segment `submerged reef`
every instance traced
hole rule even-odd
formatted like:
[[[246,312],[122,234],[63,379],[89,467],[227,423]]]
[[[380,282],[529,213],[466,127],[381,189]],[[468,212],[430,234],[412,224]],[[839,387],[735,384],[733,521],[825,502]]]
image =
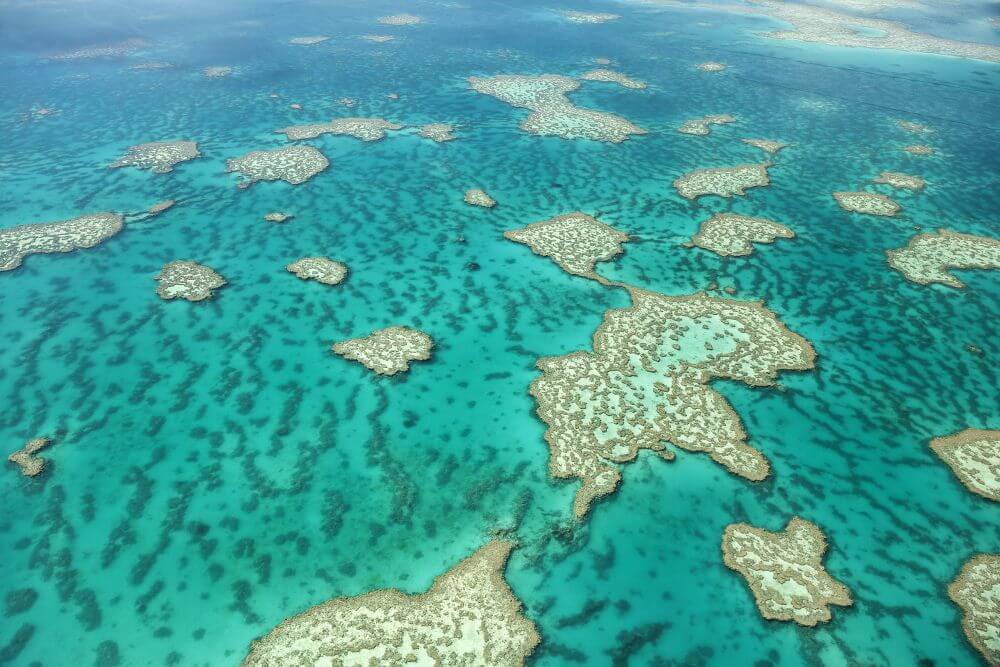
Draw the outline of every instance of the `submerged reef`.
[[[323,134],[348,135],[367,142],[380,140],[386,137],[386,130],[400,130],[402,126],[380,118],[368,118],[352,117],[334,119],[327,123],[309,124],[292,126],[276,130],[276,132],[285,134],[289,140],[313,139]]]
[[[51,444],[51,439],[42,437],[30,440],[20,449],[15,451],[8,456],[8,461],[18,465],[23,475],[31,477],[37,476],[43,471],[46,460],[35,454],[39,451],[47,447]]]
[[[222,276],[209,267],[195,262],[180,260],[167,263],[155,278],[158,282],[157,293],[162,299],[167,300],[182,298],[192,302],[204,300],[213,296],[213,291],[227,284]]]
[[[147,212],[150,216],[154,216],[164,212],[177,204],[176,200],[168,199],[157,203],[150,207]]]
[[[323,257],[307,257],[296,261],[286,266],[287,270],[303,280],[313,280],[328,285],[336,285],[340,283],[346,278],[348,271],[347,266],[340,262]]]
[[[913,155],[922,156],[928,156],[933,155],[935,151],[932,147],[925,145],[917,144],[915,145],[909,145],[903,148],[902,150]]]
[[[233,69],[231,66],[211,66],[203,69],[202,73],[205,77],[212,78],[220,78],[228,76],[232,73]]]
[[[747,188],[768,186],[770,182],[767,170],[771,163],[747,164],[730,167],[701,169],[686,173],[673,181],[673,185],[682,197],[693,200],[706,195],[716,195],[727,198],[737,195],[743,196]]]
[[[362,39],[376,43],[384,43],[395,40],[395,36],[390,35],[372,34],[368,34],[364,35],[361,35],[361,40]]]
[[[56,54],[46,57],[53,60],[72,60],[98,58],[117,58],[130,55],[149,45],[146,41],[136,38],[132,38],[111,45],[95,46],[90,46]]]
[[[1000,554],[977,554],[964,564],[958,576],[948,587],[949,598],[963,611],[962,625],[966,636],[975,649],[981,653],[989,665],[1000,665],[1000,619],[998,593],[1000,589]]]
[[[816,43],[834,46],[855,47],[952,56],[996,62],[1000,62],[1000,46],[985,43],[963,42],[911,31],[905,24],[893,21],[860,16],[803,4],[782,2],[771,0],[759,0],[747,11],[765,14],[775,19],[792,25],[792,30],[779,30],[763,33],[768,38]]]
[[[614,114],[576,107],[567,98],[568,93],[577,89],[580,84],[577,80],[559,75],[499,75],[488,78],[470,77],[468,81],[471,89],[492,96],[515,107],[527,109],[532,111],[520,125],[521,129],[532,134],[557,136],[567,139],[583,138],[618,143],[628,139],[630,135],[646,134],[645,130]]]
[[[291,38],[288,44],[297,45],[315,45],[330,40],[332,37],[316,35],[318,36],[304,36]]]
[[[1000,503],[1000,430],[987,430],[967,429],[951,436],[935,438],[929,444],[936,455],[950,467],[959,480],[969,491],[994,501]]]
[[[595,280],[603,284],[608,284],[607,280],[596,273],[594,269],[597,262],[609,260],[622,252],[622,244],[628,241],[628,235],[615,229],[584,213],[577,211],[528,225],[522,229],[504,232],[504,238],[528,245],[535,254],[550,258],[566,272]]]
[[[498,203],[487,193],[481,189],[471,189],[464,192],[463,199],[466,204],[487,208],[492,208]]]
[[[110,168],[118,168],[128,166],[133,166],[140,169],[149,169],[156,173],[166,173],[172,171],[175,164],[194,159],[200,156],[196,141],[158,141],[131,146],[126,154],[110,165]]]
[[[703,72],[719,72],[724,71],[728,66],[720,62],[712,61],[708,61],[697,65],[697,69]]]
[[[280,224],[284,223],[293,218],[293,215],[284,213],[284,212],[273,211],[264,215],[264,220],[271,223]]]
[[[0,271],[8,271],[18,268],[26,256],[37,253],[63,253],[93,247],[118,233],[123,228],[123,217],[117,214],[108,212],[103,212],[55,222],[28,224],[0,230]]]
[[[419,136],[431,139],[436,142],[446,142],[456,139],[453,133],[455,128],[451,124],[434,123],[419,126]]]
[[[700,118],[692,119],[684,122],[677,130],[682,133],[699,136],[705,136],[710,134],[712,124],[726,124],[733,123],[737,120],[734,116],[726,114],[720,115],[707,115]]]
[[[587,12],[572,10],[561,11],[561,15],[567,20],[574,23],[589,24],[598,24],[616,20],[620,18],[618,14],[602,12]]]
[[[582,80],[615,83],[623,87],[631,89],[643,89],[647,87],[647,83],[633,79],[623,74],[606,69],[595,69],[582,74],[579,78]]]
[[[725,565],[743,576],[753,593],[758,609],[764,618],[774,620],[792,620],[801,625],[810,626],[831,620],[829,605],[851,606],[853,600],[847,587],[831,577],[823,567],[822,560],[827,547],[825,536],[816,525],[794,516],[783,531],[771,532],[744,523],[732,524],[726,527],[721,544]]]
[[[366,337],[346,340],[335,344],[332,348],[333,352],[348,359],[357,361],[371,370],[382,375],[392,375],[409,370],[410,362],[430,359],[434,340],[425,333],[405,327],[395,326],[375,331]]]
[[[913,236],[905,247],[887,251],[887,259],[889,266],[901,272],[908,281],[923,285],[941,283],[953,288],[964,288],[964,284],[949,273],[949,269],[1000,269],[1000,240],[941,229],[934,232]]]
[[[841,208],[845,211],[876,216],[895,216],[901,209],[900,205],[889,197],[876,193],[860,192],[834,192],[833,196]]]
[[[496,540],[487,544],[436,579],[428,591],[422,594],[408,595],[394,589],[377,590],[355,597],[335,598],[284,621],[263,638],[254,641],[243,667],[326,664],[334,665],[389,664],[492,665],[521,666],[541,640],[535,626],[523,613],[522,606],[503,578],[506,561],[513,546],[510,542]]]
[[[640,449],[651,449],[668,461],[675,455],[665,448],[664,441],[691,452],[704,452],[734,475],[756,481],[769,475],[770,464],[760,452],[746,443],[747,436],[734,409],[709,383],[715,378],[727,378],[756,387],[773,385],[779,370],[807,370],[814,366],[815,352],[807,340],[791,332],[761,303],[716,298],[700,293],[677,298],[626,286],[633,300],[629,308],[608,310],[593,339],[593,350],[539,359],[537,365],[543,374],[531,384],[530,392],[537,402],[537,413],[548,427],[545,435],[550,451],[549,470],[554,478],[579,478],[583,482],[574,499],[574,516],[583,517],[595,499],[614,492],[622,476],[616,464],[632,461]]]
[[[324,170],[329,166],[329,162],[319,150],[311,146],[297,145],[279,149],[251,152],[239,158],[229,159],[227,163],[227,172],[239,172],[249,179],[240,184],[239,188],[246,188],[261,180],[271,181],[283,180],[290,184],[295,185],[303,183]]]
[[[760,149],[770,154],[775,154],[790,144],[779,141],[762,139],[741,139],[742,142]]]
[[[778,223],[768,219],[728,213],[718,213],[702,223],[698,233],[693,236],[690,244],[711,251],[723,256],[739,256],[752,254],[754,243],[772,243],[778,238],[794,238],[795,234],[792,230]]]
[[[885,184],[898,189],[908,189],[914,191],[919,191],[923,189],[926,184],[925,180],[921,177],[898,172],[882,171],[873,181],[874,183]]]
[[[897,120],[896,122],[897,126],[906,131],[913,133],[927,133],[932,131],[929,127],[923,124],[911,121],[903,120]]]
[[[420,16],[404,13],[396,14],[397,15],[384,16],[378,19],[378,24],[399,26],[423,24],[425,20]]]

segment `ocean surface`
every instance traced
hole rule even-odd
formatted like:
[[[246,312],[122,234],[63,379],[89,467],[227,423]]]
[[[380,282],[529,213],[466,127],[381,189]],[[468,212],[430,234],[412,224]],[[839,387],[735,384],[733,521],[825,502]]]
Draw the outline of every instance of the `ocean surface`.
[[[0,665],[236,665],[252,641],[284,619],[326,599],[389,587],[417,593],[501,529],[520,540],[505,576],[543,637],[532,665],[978,665],[945,589],[971,554],[1000,549],[999,508],[966,490],[927,446],[930,438],[968,428],[1000,428],[1000,271],[958,271],[966,290],[911,284],[885,264],[885,250],[903,246],[919,227],[1000,237],[1000,69],[996,63],[768,40],[756,33],[777,26],[766,18],[639,4],[470,0],[462,5],[443,2],[0,3],[0,228],[108,211],[136,214],[169,197],[180,203],[156,218],[127,218],[125,231],[90,250],[28,257],[20,269],[0,275],[0,440],[8,453],[41,434],[53,437],[44,474],[31,480],[6,463],[0,486],[7,508],[0,520]],[[815,371],[784,373],[775,389],[716,381],[774,470],[761,484],[734,477],[703,455],[681,451],[670,464],[647,451],[624,467],[621,488],[575,522],[570,508],[577,483],[549,479],[544,429],[528,391],[538,358],[587,349],[605,311],[630,305],[626,291],[570,275],[501,233],[579,209],[631,235],[622,255],[597,267],[604,277],[675,296],[731,286],[734,299],[761,300],[818,351]],[[816,523],[828,537],[827,570],[851,589],[855,602],[815,629],[761,619],[745,581],[721,562],[724,526],[741,521],[778,531],[795,515]],[[588,81],[569,96],[575,105],[615,113],[649,131],[618,144],[528,135],[517,127],[527,112],[469,90],[466,77],[502,74],[582,74],[598,59],[650,85],[642,91]],[[453,123],[458,139],[440,145],[406,128],[372,144],[330,134],[311,141],[332,164],[306,184],[258,183],[241,191],[225,160],[290,143],[274,129],[344,116],[375,116],[402,124]],[[331,344],[391,325],[416,327],[435,338],[434,358],[390,379],[331,353]],[[771,185],[732,199],[683,200],[670,183],[689,170],[764,161],[767,156],[740,138],[778,139],[793,144],[772,158]],[[713,212],[762,215],[793,228],[797,236],[731,259],[682,245]],[[177,258],[207,263],[229,281],[210,302],[162,301],[153,277]],[[134,144],[166,139],[198,140],[202,156],[165,174],[106,167]],[[986,4],[957,7],[953,23],[912,24],[948,37],[998,42]],[[865,188],[891,195],[904,209],[895,219],[841,212],[830,193]],[[346,262],[351,276],[337,288],[295,279],[284,265],[315,254]],[[145,43],[128,55],[54,60],[47,55],[132,39]],[[921,175],[929,185],[919,194],[869,184],[883,169]],[[739,120],[698,138],[675,131],[683,121],[707,114],[733,114]],[[567,22],[557,10],[615,11],[622,19],[594,25]],[[462,192],[481,186],[500,203],[493,210],[466,206]],[[405,11],[424,17],[421,26],[379,26],[376,18]],[[913,135],[895,125],[898,118],[927,124],[934,133]],[[900,151],[913,142],[933,145],[937,154],[921,158]],[[287,43],[303,34],[333,37],[310,47]],[[283,226],[263,222],[269,210],[295,214]],[[708,59],[730,66],[720,75],[694,69]],[[203,77],[208,66],[233,66],[228,78]],[[398,37],[381,45],[357,38],[367,33]],[[130,70],[151,61],[171,68]]]

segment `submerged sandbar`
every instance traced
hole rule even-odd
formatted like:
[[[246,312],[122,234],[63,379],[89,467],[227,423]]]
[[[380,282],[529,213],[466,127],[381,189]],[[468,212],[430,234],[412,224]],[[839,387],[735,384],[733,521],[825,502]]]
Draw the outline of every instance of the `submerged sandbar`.
[[[742,575],[753,593],[758,609],[764,618],[774,620],[791,620],[801,625],[810,626],[831,620],[829,605],[849,606],[853,603],[849,589],[827,573],[822,562],[827,546],[825,536],[817,525],[794,516],[783,531],[772,532],[743,523],[732,524],[726,527],[722,542],[725,565]]]
[[[956,288],[964,288],[964,283],[949,273],[949,269],[1000,269],[1000,240],[941,229],[934,232],[913,236],[905,247],[887,251],[887,259],[889,266],[901,272],[908,281],[923,285],[939,283]]]
[[[632,135],[646,134],[645,130],[614,114],[576,107],[569,101],[567,94],[579,88],[580,81],[560,75],[498,75],[489,78],[471,77],[467,80],[471,89],[496,98],[512,106],[530,110],[528,117],[520,123],[520,128],[526,132],[546,136],[557,136],[567,139],[582,138],[617,143],[624,141]]]
[[[120,232],[123,227],[123,217],[115,213],[103,212],[55,222],[27,224],[0,230],[0,272],[13,270],[19,267],[26,256],[38,253],[64,253],[93,247]]]
[[[379,664],[500,665],[513,667],[522,664],[540,642],[536,626],[524,615],[522,606],[505,581],[503,574],[513,543],[493,540],[437,578],[426,593],[408,595],[394,589],[377,590],[354,597],[334,598],[284,621],[264,637],[254,641],[243,663],[244,667],[275,667],[279,665],[358,665]]]

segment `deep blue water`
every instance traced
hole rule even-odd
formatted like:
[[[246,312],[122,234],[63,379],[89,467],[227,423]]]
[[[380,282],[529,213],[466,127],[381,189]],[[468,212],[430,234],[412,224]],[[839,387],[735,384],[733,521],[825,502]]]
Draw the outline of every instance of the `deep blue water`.
[[[996,63],[768,41],[754,33],[774,26],[765,19],[696,10],[607,3],[566,6],[622,13],[619,22],[578,26],[531,2],[291,3],[0,4],[0,128],[0,228],[100,211],[138,212],[167,197],[182,203],[88,251],[28,258],[21,269],[0,275],[0,439],[11,452],[32,436],[52,435],[48,471],[35,480],[6,468],[0,482],[8,509],[0,523],[1,664],[218,665],[239,663],[252,639],[314,603],[387,586],[416,592],[503,527],[521,540],[506,577],[544,637],[533,664],[878,665],[977,664],[945,588],[972,553],[1000,550],[997,506],[965,490],[928,448],[930,438],[966,428],[1000,428],[1000,272],[958,272],[967,290],[916,286],[886,266],[884,251],[904,245],[919,227],[1000,236],[1000,71]],[[598,268],[604,276],[674,296],[716,283],[741,299],[760,299],[819,353],[815,371],[782,375],[782,391],[716,382],[774,470],[758,485],[731,476],[703,455],[681,452],[672,464],[645,454],[624,468],[622,487],[575,524],[570,509],[576,485],[548,479],[544,426],[527,391],[538,358],[587,348],[605,310],[628,306],[627,294],[569,274],[501,235],[506,230],[580,209],[634,236],[621,257]],[[721,563],[723,527],[742,520],[777,531],[795,514],[817,523],[829,537],[828,570],[851,589],[856,602],[816,629],[762,620],[744,581]],[[600,57],[650,86],[642,91],[587,81],[569,97],[580,106],[618,113],[650,132],[617,145],[528,135],[517,129],[526,112],[468,90],[465,78],[502,73],[581,75]],[[459,139],[439,145],[403,130],[373,144],[329,135],[313,141],[332,166],[302,186],[263,182],[240,191],[224,160],[288,143],[275,128],[349,115],[381,117],[404,124],[453,122]],[[329,352],[331,343],[396,323],[421,328],[436,339],[434,359],[397,378],[381,378]],[[779,139],[793,144],[773,158],[772,185],[733,199],[680,199],[670,182],[685,171],[764,159],[743,137]],[[713,211],[767,216],[794,229],[798,237],[730,259],[682,246]],[[206,262],[230,282],[210,303],[162,302],[152,276],[175,258]],[[105,168],[132,144],[163,139],[197,139],[203,156],[166,174]],[[904,208],[896,219],[842,213],[829,193],[866,187],[892,195]],[[952,38],[997,40],[985,22],[991,6],[972,3],[925,27]],[[283,270],[287,262],[324,254],[349,264],[351,277],[335,289],[298,280]],[[137,38],[148,44],[129,56],[53,61],[46,55]],[[920,194],[869,185],[882,169],[915,173],[929,182]],[[702,138],[675,132],[688,118],[726,112],[739,118]],[[494,210],[472,209],[461,201],[470,187],[483,187],[500,202]],[[424,26],[380,26],[375,18],[404,10],[427,18]],[[935,132],[917,137],[895,126],[899,118],[927,123]],[[929,143],[938,154],[920,159],[899,150],[910,143]],[[289,37],[319,34],[334,38],[312,47],[290,46]],[[219,64],[236,68],[230,77],[209,80],[200,70]],[[296,214],[282,227],[262,221],[272,209]],[[694,69],[710,58],[730,65],[718,76]],[[170,69],[135,71],[131,64],[168,61]],[[373,33],[399,36],[385,45],[356,39]],[[14,614],[13,595],[35,602]]]

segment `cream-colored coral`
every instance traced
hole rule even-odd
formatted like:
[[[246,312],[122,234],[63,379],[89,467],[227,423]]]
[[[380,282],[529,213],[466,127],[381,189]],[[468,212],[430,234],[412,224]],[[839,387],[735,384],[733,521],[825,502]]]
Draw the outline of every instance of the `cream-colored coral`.
[[[480,207],[489,208],[496,206],[496,201],[485,191],[481,189],[471,189],[464,192],[463,199],[466,204]]]
[[[596,273],[594,269],[597,262],[609,260],[622,252],[622,244],[628,241],[627,235],[584,213],[577,211],[543,221],[532,223],[521,229],[504,232],[504,238],[528,245],[535,254],[550,258],[566,272],[608,284],[607,280]]]
[[[779,141],[762,139],[741,139],[742,142],[760,149],[770,154],[775,154],[790,144]]]
[[[623,87],[631,89],[642,89],[646,88],[646,83],[629,77],[621,73],[606,69],[594,69],[583,74],[579,77],[581,80],[602,82],[615,83]]]
[[[759,387],[773,384],[779,371],[812,369],[815,355],[809,342],[790,331],[759,302],[734,301],[700,294],[672,297],[627,286],[633,303],[629,308],[609,310],[593,338],[593,350],[537,360],[542,375],[531,384],[530,393],[536,399],[538,415],[548,426],[545,436],[550,451],[549,470],[553,477],[583,480],[574,500],[574,515],[582,517],[595,499],[614,492],[621,477],[618,464],[633,460],[640,449],[652,449],[668,460],[675,456],[664,447],[665,440],[687,451],[704,452],[734,475],[756,481],[769,475],[769,461],[749,443],[737,413],[710,384],[713,379],[726,378]]]
[[[486,665],[498,667],[519,667],[541,641],[535,626],[523,613],[522,607],[502,576],[513,544],[495,539],[436,579],[428,592],[409,596],[395,589],[378,590],[355,597],[335,598],[284,621],[264,637],[254,642],[243,663],[243,667],[274,667],[290,665],[327,665],[331,667],[362,665]]]
[[[396,373],[408,371],[411,361],[430,359],[433,343],[431,337],[424,333],[405,327],[395,326],[375,331],[366,337],[351,339],[337,343],[332,348],[333,352],[348,359],[357,361],[376,373],[383,375],[395,375]]]
[[[706,195],[715,195],[728,198],[737,195],[744,196],[746,189],[754,187],[764,187],[770,184],[767,169],[771,163],[747,164],[732,167],[701,169],[686,173],[674,180],[673,185],[682,197],[693,200]]]
[[[956,288],[963,288],[964,284],[949,273],[949,269],[1000,269],[1000,240],[992,238],[959,233],[941,229],[934,233],[920,234],[913,237],[905,247],[887,251],[887,259],[889,266],[903,273],[906,279],[921,285],[940,283]]]
[[[889,197],[877,193],[861,192],[834,192],[833,196],[841,208],[845,211],[876,216],[895,216],[901,209],[900,205]]]
[[[950,436],[931,439],[930,446],[935,454],[944,461],[967,489],[971,492],[1000,503],[1000,430],[989,430],[967,429]]]
[[[531,112],[520,125],[521,129],[532,134],[557,136],[567,139],[583,138],[616,143],[622,142],[632,135],[646,134],[645,130],[614,114],[576,107],[567,99],[567,94],[577,89],[580,84],[578,80],[559,75],[499,75],[487,78],[470,77],[468,81],[471,89],[501,100],[515,107],[527,109]]]
[[[376,141],[386,138],[386,130],[399,130],[403,126],[380,118],[369,118],[351,117],[334,119],[329,122],[291,126],[277,130],[275,132],[285,134],[289,140],[313,139],[323,134],[345,135],[352,136],[366,142]]]
[[[965,563],[958,576],[948,587],[948,595],[963,612],[962,626],[969,641],[982,655],[989,665],[1000,665],[1000,554],[978,554]]]
[[[691,244],[711,251],[723,256],[739,256],[752,254],[754,243],[772,243],[778,238],[794,238],[794,232],[787,227],[768,219],[728,213],[718,213],[702,223],[698,233],[692,237]]]
[[[697,69],[703,72],[709,72],[711,73],[724,71],[728,66],[720,62],[712,61],[708,61],[698,65]]]
[[[313,280],[328,285],[336,285],[340,283],[346,278],[348,271],[347,266],[340,262],[323,257],[306,257],[298,260],[286,266],[287,270],[303,280]]]
[[[925,187],[926,183],[924,179],[918,176],[897,172],[887,171],[883,171],[873,181],[874,183],[885,184],[898,189],[908,189],[914,191],[920,191]]]
[[[43,471],[45,464],[45,459],[37,455],[37,452],[51,444],[51,440],[43,437],[30,440],[20,449],[15,451],[8,456],[8,461],[18,465],[23,475],[31,477],[36,476]]]
[[[110,169],[131,166],[141,169],[148,169],[156,173],[164,173],[172,171],[175,164],[194,159],[200,156],[196,141],[158,141],[131,146],[125,155],[110,165]]]
[[[449,124],[437,123],[420,125],[418,134],[422,137],[431,139],[436,142],[446,142],[456,139],[454,133],[455,127]]]
[[[179,260],[166,264],[155,278],[158,282],[157,293],[162,299],[167,300],[182,298],[192,302],[204,300],[212,297],[214,290],[225,285],[226,281],[219,274],[209,267],[192,261]]]
[[[329,162],[319,150],[311,146],[296,145],[268,151],[253,151],[239,158],[227,160],[227,172],[240,172],[248,179],[238,186],[245,189],[260,180],[272,181],[281,179],[290,184],[295,185],[303,183],[324,170],[329,166]]]
[[[761,616],[774,620],[791,620],[807,627],[831,620],[829,605],[848,606],[852,604],[850,591],[826,572],[822,562],[827,546],[825,537],[817,525],[794,516],[783,531],[771,532],[744,523],[732,524],[726,527],[722,542],[723,555],[726,566],[742,575],[751,589]]]
[[[19,267],[26,256],[38,253],[62,253],[93,247],[121,231],[123,227],[123,217],[114,213],[103,212],[55,222],[26,224],[0,230],[0,272],[13,270]]]
[[[721,114],[719,115],[708,115],[698,118],[685,121],[677,130],[681,133],[699,136],[705,136],[710,134],[711,130],[710,125],[735,123],[736,119],[733,115]]]

